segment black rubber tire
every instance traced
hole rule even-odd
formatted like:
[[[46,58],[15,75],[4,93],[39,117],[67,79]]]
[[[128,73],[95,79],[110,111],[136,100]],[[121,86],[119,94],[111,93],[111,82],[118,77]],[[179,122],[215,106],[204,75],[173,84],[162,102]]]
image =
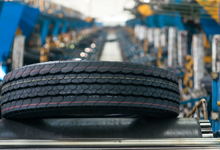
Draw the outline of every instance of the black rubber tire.
[[[59,61],[55,62],[50,62],[31,65],[16,69],[6,75],[3,81],[2,90],[2,114],[4,118],[19,119],[33,117],[78,117],[86,116],[84,117],[104,116],[113,114],[126,115],[135,115],[155,117],[174,117],[178,116],[179,110],[179,104],[180,98],[177,78],[175,74],[166,70],[152,66],[128,63],[116,62],[101,62],[79,61]]]

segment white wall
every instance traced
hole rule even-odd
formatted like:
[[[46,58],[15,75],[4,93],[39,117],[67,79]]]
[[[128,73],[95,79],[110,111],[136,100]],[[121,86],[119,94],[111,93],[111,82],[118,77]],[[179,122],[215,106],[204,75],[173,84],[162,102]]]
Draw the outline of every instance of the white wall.
[[[125,6],[126,7],[131,7],[134,5],[134,1],[132,0],[50,0],[52,1],[70,8],[72,8],[81,12],[87,16],[90,16],[96,18],[97,22],[103,22],[104,25],[112,25],[110,26],[119,25],[124,25],[125,21],[128,19],[133,18],[133,17],[130,13],[123,10]]]

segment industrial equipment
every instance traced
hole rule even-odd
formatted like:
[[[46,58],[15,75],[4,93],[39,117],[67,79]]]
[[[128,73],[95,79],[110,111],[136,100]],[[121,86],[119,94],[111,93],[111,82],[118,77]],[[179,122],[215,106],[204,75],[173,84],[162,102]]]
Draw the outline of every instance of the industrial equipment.
[[[2,118],[0,122],[0,148],[26,148],[33,149],[44,148],[103,149],[207,149],[219,149],[220,126],[219,121],[219,96],[220,40],[219,9],[220,1],[205,1],[201,0],[187,1],[180,0],[152,1],[135,0],[134,9],[123,9],[131,12],[135,18],[126,21],[126,27],[103,28],[91,17],[69,8],[61,6],[50,1],[38,0],[23,0],[21,1],[0,1],[0,70],[1,112]],[[118,39],[108,40],[108,42],[118,41],[124,62],[117,62],[99,61],[107,36],[109,32],[115,32]]]

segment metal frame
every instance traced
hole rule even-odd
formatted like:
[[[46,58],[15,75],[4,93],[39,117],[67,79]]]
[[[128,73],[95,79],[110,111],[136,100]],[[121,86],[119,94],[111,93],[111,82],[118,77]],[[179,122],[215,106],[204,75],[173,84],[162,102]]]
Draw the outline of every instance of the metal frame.
[[[219,99],[220,98],[219,95],[220,90],[219,87],[220,86],[219,81],[220,80],[219,77],[220,68],[219,67],[220,59],[219,61],[220,50],[219,46],[220,42],[220,35],[214,35],[212,41],[212,79],[213,77],[212,86],[212,110],[210,120],[211,120],[212,128],[214,132],[218,131],[220,127],[218,126],[220,125],[219,122],[220,115],[219,114],[219,109],[218,105]]]
[[[193,66],[194,78],[193,76],[194,83],[193,87],[195,88],[193,89],[200,90],[200,80],[204,77],[205,73],[205,68],[204,61],[203,57],[204,59],[204,55],[203,38],[203,34],[194,34],[193,37],[192,47],[193,53],[193,59],[194,61]]]
[[[169,32],[168,35],[168,67],[170,67],[171,68],[176,66],[177,64],[177,57],[176,42],[176,28],[174,27],[169,27],[168,32]]]
[[[159,48],[159,47],[161,44],[161,38],[160,40],[161,33],[161,29],[159,28],[154,28],[153,33],[154,35],[153,39],[154,37],[153,42],[154,40],[154,46],[155,48]]]
[[[147,30],[148,32],[147,37],[149,45],[150,44],[154,42],[154,32],[153,34],[154,28],[148,28]]]
[[[177,36],[177,41],[178,43],[177,47],[178,51],[178,65],[181,67],[183,67],[185,62],[185,59],[184,61],[186,54],[187,56],[187,48],[188,50],[187,43],[187,31],[178,31]]]
[[[64,21],[63,24],[61,31],[61,33],[66,33],[67,29],[68,23],[67,21]]]
[[[41,42],[42,46],[44,45],[46,40],[46,37],[48,34],[49,29],[48,31],[49,27],[50,21],[45,19],[44,21],[43,19],[43,25],[41,31],[41,38],[42,44]]]
[[[208,115],[206,101],[207,100],[203,99],[201,100],[200,100],[198,104],[194,107],[186,117],[188,118],[192,116],[196,111],[197,110],[198,110],[198,114],[200,114],[199,110],[201,110],[199,108],[202,104],[203,108],[204,118],[206,120],[208,120]]]
[[[53,36],[57,37],[56,36],[60,33],[59,32],[61,21],[60,20],[56,20],[53,31]]]
[[[207,149],[212,148],[219,148],[220,146],[220,139],[218,138],[209,138],[211,139],[203,138],[188,138],[174,139],[170,138],[172,139],[65,139],[43,140],[27,140],[23,139],[19,140],[0,140],[0,147],[3,148],[120,148],[137,148],[152,147],[150,148],[157,147],[163,147],[166,149],[169,147],[175,147],[184,148],[192,149],[192,147],[202,147]]]

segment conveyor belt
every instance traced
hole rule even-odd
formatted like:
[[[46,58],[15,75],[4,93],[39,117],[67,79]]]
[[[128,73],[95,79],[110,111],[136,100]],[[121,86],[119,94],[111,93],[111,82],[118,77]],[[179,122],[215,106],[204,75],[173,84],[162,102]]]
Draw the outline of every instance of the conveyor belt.
[[[211,133],[210,124],[208,120],[201,120],[190,118],[183,118],[163,119],[141,118],[76,118],[72,119],[37,119],[18,121],[7,120],[5,119],[0,120],[0,148],[12,148],[45,149],[49,148],[56,149],[64,148],[87,149],[97,149],[95,148],[104,149],[158,149],[174,149],[178,148],[185,149],[202,149],[202,147],[206,149],[215,149],[219,147],[219,139],[209,138],[201,138],[204,137],[210,137]]]
[[[187,118],[159,119],[132,118],[131,118],[77,118],[73,119],[54,119],[30,120],[16,121],[8,120],[4,119],[0,121],[0,132],[1,130],[0,139],[45,139],[80,138],[87,138],[91,139],[98,138],[130,138],[134,139],[149,138],[202,138],[202,134],[199,119]],[[203,122],[203,133],[210,133],[210,123]],[[206,129],[205,131],[204,126]]]

